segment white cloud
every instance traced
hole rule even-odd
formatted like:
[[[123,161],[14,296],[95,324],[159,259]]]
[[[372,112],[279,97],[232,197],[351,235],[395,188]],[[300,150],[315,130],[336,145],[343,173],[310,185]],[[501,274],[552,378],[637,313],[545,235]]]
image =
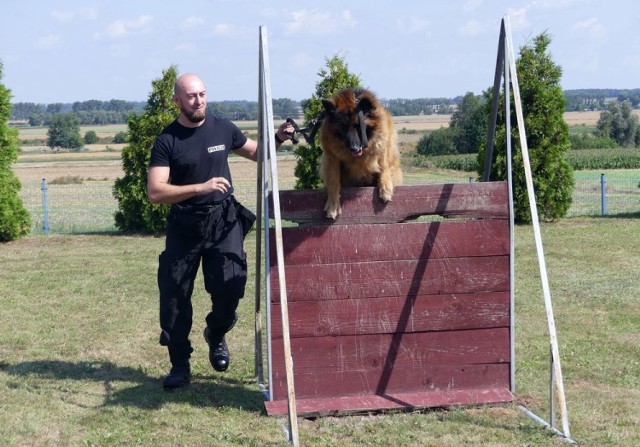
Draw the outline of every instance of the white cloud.
[[[53,11],[51,15],[53,19],[59,22],[66,23],[70,22],[74,20],[95,20],[98,16],[98,10],[97,6],[93,6],[89,7],[84,7],[76,11]]]
[[[484,0],[467,0],[463,6],[463,12],[468,13],[477,10],[484,2]]]
[[[461,27],[459,29],[460,34],[464,36],[476,36],[481,34],[484,28],[481,23],[476,20],[469,20]]]
[[[531,4],[532,9],[533,8],[548,9],[552,9],[563,8],[572,4],[581,1],[579,0],[534,0]]]
[[[314,35],[324,35],[332,33],[341,28],[352,28],[356,27],[357,23],[349,10],[343,10],[338,17],[326,12],[300,10],[290,12],[291,21],[289,20],[285,28],[285,34],[290,35],[297,34],[302,32]]]
[[[235,26],[230,24],[226,24],[222,23],[224,24],[219,24],[215,25],[213,31],[214,35],[221,36],[232,35],[235,29]]]
[[[63,40],[61,36],[57,34],[48,34],[50,35],[43,36],[35,40],[35,46],[40,49],[50,49],[55,48],[60,46]]]
[[[605,29],[602,25],[597,18],[594,17],[589,19],[575,23],[572,28],[572,30],[578,32],[576,33],[585,34],[591,37],[595,37],[597,38],[605,36]]]
[[[181,24],[183,28],[189,29],[197,27],[205,23],[204,18],[195,16],[191,16],[184,20],[183,20]]]
[[[61,22],[68,22],[72,20],[76,17],[76,13],[72,11],[54,11],[50,14],[56,21]]]
[[[150,26],[153,21],[152,17],[148,15],[142,15],[136,19],[128,21],[124,20],[117,20],[108,25],[105,34],[108,38],[115,39],[123,38],[129,35],[142,33],[149,30]]]
[[[397,27],[399,32],[404,35],[417,33],[428,29],[430,24],[429,20],[413,17],[406,21],[402,19],[398,19],[396,22]]]
[[[341,15],[342,17],[342,24],[348,27],[353,28],[357,25],[358,22],[354,19],[350,10],[344,10]]]
[[[530,26],[529,22],[527,18],[527,8],[520,8],[518,9],[508,9],[507,14],[509,17],[509,22],[510,20],[512,30],[518,30],[525,29]]]

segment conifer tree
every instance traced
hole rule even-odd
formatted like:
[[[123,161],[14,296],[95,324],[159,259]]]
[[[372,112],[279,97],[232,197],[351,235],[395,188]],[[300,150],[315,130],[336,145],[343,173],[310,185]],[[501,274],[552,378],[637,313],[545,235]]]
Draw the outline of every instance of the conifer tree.
[[[123,148],[122,155],[123,168],[125,176],[116,180],[114,188],[114,194],[119,204],[119,209],[115,215],[115,225],[122,230],[132,232],[149,232],[158,234],[165,230],[169,206],[162,204],[152,204],[147,197],[147,174],[151,151],[156,138],[167,125],[177,118],[179,111],[173,100],[173,91],[177,76],[177,67],[173,66],[163,71],[163,77],[152,81],[152,91],[149,95],[145,109],[141,115],[131,114],[128,119],[128,144]]]
[[[551,221],[565,216],[571,204],[574,184],[573,171],[567,159],[567,154],[571,147],[568,126],[564,120],[565,100],[560,84],[562,68],[555,64],[547,50],[552,40],[546,32],[535,37],[532,43],[521,47],[516,64],[528,148],[538,213],[541,220]],[[514,215],[517,222],[528,223],[531,218],[519,135],[513,97],[511,97],[511,124],[513,161]],[[501,94],[491,173],[490,180],[503,180],[507,179],[506,148],[506,137],[504,109],[504,98]],[[482,176],[485,148],[479,152],[479,172]],[[487,99],[487,108],[491,107],[492,88],[485,92]]]
[[[326,69],[321,69],[318,75],[321,79],[316,85],[316,90],[312,97],[302,102],[305,123],[310,124],[319,117],[323,110],[322,99],[328,99],[343,89],[360,87],[360,78],[356,75],[349,73],[347,63],[340,57],[336,55],[330,59],[326,59]],[[311,145],[299,144],[294,148],[294,154],[298,160],[294,172],[296,179],[295,189],[318,189],[322,184],[319,173],[322,150],[319,141],[319,137],[317,133]]]
[[[31,218],[20,197],[21,182],[10,167],[17,161],[18,149],[18,130],[8,125],[11,112],[11,92],[0,82],[0,242],[5,242],[17,239],[29,233],[31,226]],[[3,77],[3,66],[0,61],[0,81]]]

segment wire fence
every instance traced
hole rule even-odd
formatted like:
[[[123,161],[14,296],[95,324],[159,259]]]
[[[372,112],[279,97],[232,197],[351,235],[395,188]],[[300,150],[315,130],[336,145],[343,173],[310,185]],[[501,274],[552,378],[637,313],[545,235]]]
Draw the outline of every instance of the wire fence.
[[[30,213],[32,218],[31,234],[64,234],[110,232],[118,231],[115,226],[114,215],[118,208],[118,203],[113,195],[113,181],[84,181],[78,184],[48,184],[44,178],[41,182],[22,182],[21,197],[25,206]]]
[[[113,181],[85,181],[79,184],[48,184],[44,179],[40,182],[22,182],[21,197],[32,218],[31,234],[70,234],[112,232],[118,231],[114,222],[114,215],[119,206],[113,195]],[[568,213],[567,217],[640,214],[640,173],[638,178],[607,178],[603,175],[592,178],[576,180],[573,196],[573,201]],[[246,181],[241,185],[236,182],[239,198],[245,205],[255,209],[255,194],[248,193],[255,187],[255,182]],[[285,189],[291,185],[280,185]]]

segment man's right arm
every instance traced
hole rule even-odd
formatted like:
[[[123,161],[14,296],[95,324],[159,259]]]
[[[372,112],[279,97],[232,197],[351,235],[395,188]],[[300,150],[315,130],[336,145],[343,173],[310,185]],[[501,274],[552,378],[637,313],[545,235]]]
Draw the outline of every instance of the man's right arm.
[[[178,203],[196,196],[218,191],[225,193],[230,186],[229,182],[223,177],[215,177],[203,183],[184,185],[174,185],[169,182],[170,174],[170,168],[162,166],[153,166],[148,170],[147,189],[147,194],[148,198],[152,203],[165,204],[171,204]]]

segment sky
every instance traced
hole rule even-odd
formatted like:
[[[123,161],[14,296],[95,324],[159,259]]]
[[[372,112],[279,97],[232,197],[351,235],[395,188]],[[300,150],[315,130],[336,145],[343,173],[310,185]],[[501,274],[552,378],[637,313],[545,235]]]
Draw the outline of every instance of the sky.
[[[12,91],[12,102],[57,103],[96,100],[146,101],[152,89],[152,81],[162,77],[162,71],[174,64],[180,73],[197,73],[206,83],[209,101],[236,100],[258,101],[259,28],[266,30],[272,97],[299,100],[311,97],[327,60],[336,55],[344,59],[350,72],[359,76],[363,85],[384,99],[454,97],[471,92],[478,94],[493,84],[501,19],[508,17],[515,52],[545,30],[552,38],[549,51],[554,62],[562,67],[562,89],[607,88],[640,88],[640,3],[635,0],[347,0],[294,1],[270,0],[3,0],[0,4],[0,60],[4,66],[1,83]]]

